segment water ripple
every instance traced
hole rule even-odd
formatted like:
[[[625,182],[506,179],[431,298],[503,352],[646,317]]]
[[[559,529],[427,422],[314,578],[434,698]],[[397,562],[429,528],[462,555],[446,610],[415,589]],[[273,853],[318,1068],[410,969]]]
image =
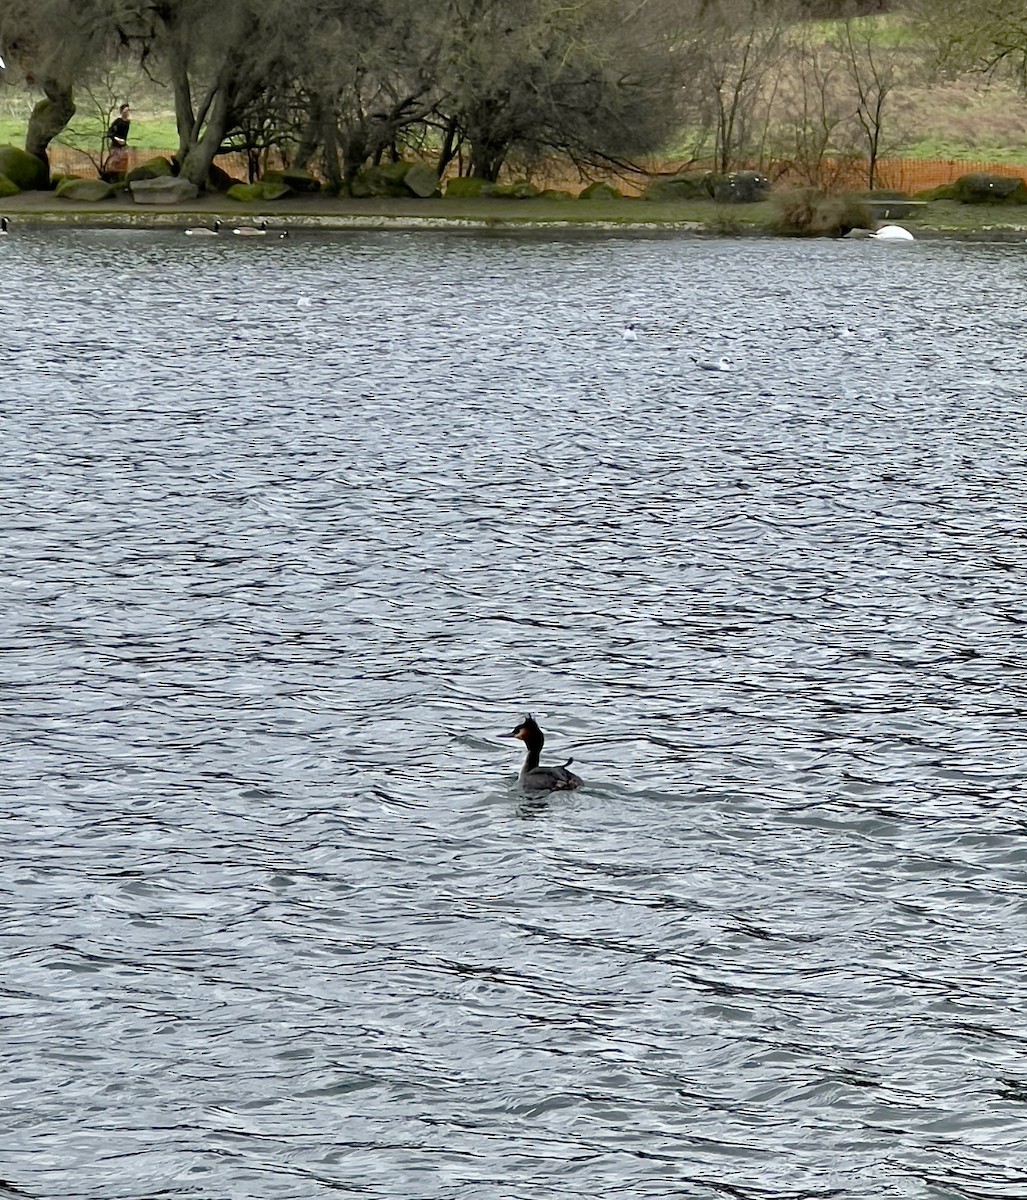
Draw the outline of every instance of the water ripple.
[[[3,718],[3,1089],[8,1101],[0,1196],[64,1198],[596,1197],[780,1200],[1022,1196],[1026,1025],[1022,1013],[1027,678],[1022,663],[1027,377],[1006,296],[1020,286],[1021,250],[1008,246],[821,244],[454,235],[305,235],[264,245],[107,231],[18,231],[3,245],[10,288],[3,340]],[[587,781],[580,792],[539,800],[518,795],[511,746],[495,738],[529,708]],[[732,372],[696,371],[691,356],[728,355]]]

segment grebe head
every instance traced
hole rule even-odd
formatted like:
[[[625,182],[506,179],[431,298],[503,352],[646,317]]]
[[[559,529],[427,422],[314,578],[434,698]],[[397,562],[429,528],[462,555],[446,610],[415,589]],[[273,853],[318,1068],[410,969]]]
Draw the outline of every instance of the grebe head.
[[[528,714],[516,728],[508,734],[502,735],[520,740],[530,748],[541,749],[544,743],[544,736],[542,730],[532,716]]]

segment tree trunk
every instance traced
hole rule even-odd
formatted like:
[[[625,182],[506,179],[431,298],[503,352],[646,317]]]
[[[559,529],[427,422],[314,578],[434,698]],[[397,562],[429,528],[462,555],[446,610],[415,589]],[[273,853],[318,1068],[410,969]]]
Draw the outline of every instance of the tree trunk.
[[[326,117],[323,128],[324,166],[327,182],[331,191],[336,194],[342,193],[344,181],[339,152],[338,131],[333,117]]]
[[[507,149],[506,145],[487,141],[472,143],[470,158],[470,176],[486,179],[492,182],[496,181],[505,158]]]
[[[205,187],[212,163],[220,148],[229,125],[231,116],[224,88],[219,88],[208,111],[204,131],[201,137],[192,140],[181,160],[180,175],[194,183],[202,191]]]
[[[25,150],[49,165],[47,149],[51,141],[63,131],[74,116],[76,109],[71,85],[52,79],[44,79],[41,84],[45,98],[37,102],[31,113],[26,133]]]
[[[307,170],[322,141],[323,131],[325,123],[325,106],[319,97],[312,96],[307,107],[307,117],[300,136],[293,164],[299,169]]]
[[[436,174],[441,178],[449,164],[455,156],[457,143],[457,123],[455,119],[451,119],[446,123],[444,140],[436,162]]]

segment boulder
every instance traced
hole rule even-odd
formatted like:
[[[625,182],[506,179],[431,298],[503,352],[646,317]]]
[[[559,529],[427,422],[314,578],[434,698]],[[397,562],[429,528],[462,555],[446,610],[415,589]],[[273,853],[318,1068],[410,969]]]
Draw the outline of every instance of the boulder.
[[[965,204],[1027,203],[1027,186],[1022,178],[992,174],[985,172],[975,172],[960,177],[954,182],[955,199]],[[0,170],[4,170],[1,162]]]
[[[226,194],[230,199],[243,203],[260,203],[277,200],[292,194],[291,190],[285,183],[263,180],[250,184],[237,183],[228,188]]]
[[[602,182],[595,182],[584,188],[578,195],[578,200],[585,200],[602,201],[620,199],[622,194],[610,185]]]
[[[20,190],[7,176],[0,174],[0,198],[10,197],[19,194]]]
[[[759,172],[753,171],[739,171],[717,179],[713,189],[713,198],[720,203],[758,203],[765,199],[771,190],[770,180]]]
[[[229,174],[216,164],[212,164],[208,172],[207,185],[208,189],[222,193],[227,193],[232,186],[244,183]]]
[[[0,174],[5,175],[20,191],[39,190],[47,189],[49,182],[49,172],[46,162],[11,145],[0,146]]]
[[[546,200],[563,201],[568,201],[576,199],[575,195],[568,190],[547,188],[542,191],[539,198]]]
[[[427,198],[434,196],[439,192],[439,178],[435,171],[423,164],[416,163],[410,165],[402,180],[403,184],[410,193],[416,197]]]
[[[539,189],[527,181],[522,180],[508,185],[496,185],[491,193],[493,197],[520,200],[537,198],[540,194]]]
[[[402,180],[410,164],[400,163],[368,167],[359,172],[352,181],[350,187],[351,195],[357,198],[384,197],[395,198],[410,195]]]
[[[665,202],[707,200],[713,196],[714,176],[709,172],[683,172],[676,175],[657,179],[646,188],[641,198],[648,201]]]
[[[492,182],[482,178],[473,176],[452,178],[446,183],[445,198],[475,198],[491,196],[495,186]]]
[[[163,178],[173,175],[172,163],[165,157],[155,157],[135,167],[126,173],[125,179],[128,184],[138,180]]]
[[[98,202],[109,198],[115,194],[116,188],[103,180],[67,177],[61,180],[54,193],[59,199],[81,202]]]
[[[136,203],[151,205],[174,205],[197,199],[198,187],[185,178],[172,176],[160,178],[139,180],[131,183],[129,187],[133,199]]]
[[[315,193],[321,190],[322,183],[307,171],[294,168],[285,168],[280,170],[269,170],[262,176],[262,182],[283,184],[298,193]]]

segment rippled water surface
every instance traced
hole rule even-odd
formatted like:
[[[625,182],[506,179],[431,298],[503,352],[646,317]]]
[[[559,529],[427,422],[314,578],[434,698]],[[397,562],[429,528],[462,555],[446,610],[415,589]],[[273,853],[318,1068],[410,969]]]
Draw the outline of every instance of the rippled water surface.
[[[393,233],[195,241],[174,233],[18,230],[0,244],[5,280],[2,374],[2,906],[0,1194],[49,1198],[483,1198],[1001,1198],[1027,1196],[1027,1018],[1025,1014],[1027,419],[1023,247]],[[540,801],[517,791],[518,744],[498,739],[530,709],[546,729],[553,762],[572,754],[585,788]],[[699,371],[691,356],[729,358],[727,372]]]

